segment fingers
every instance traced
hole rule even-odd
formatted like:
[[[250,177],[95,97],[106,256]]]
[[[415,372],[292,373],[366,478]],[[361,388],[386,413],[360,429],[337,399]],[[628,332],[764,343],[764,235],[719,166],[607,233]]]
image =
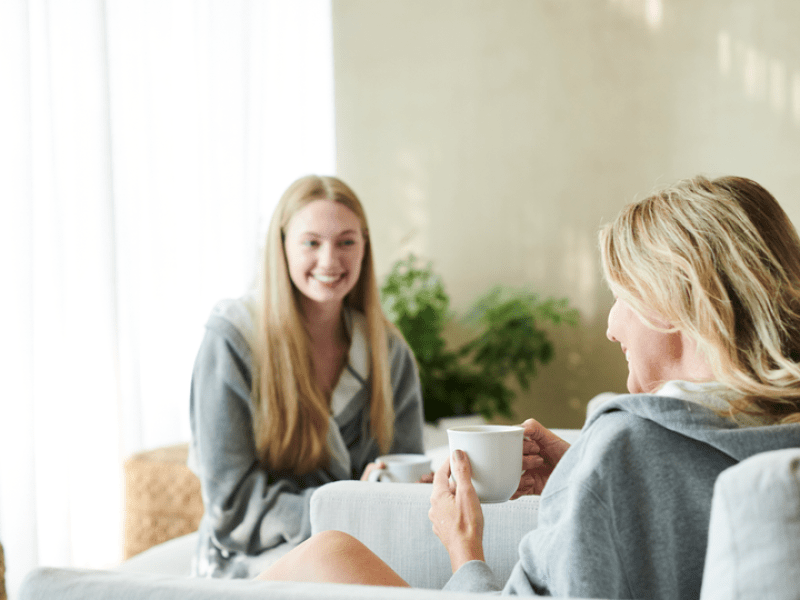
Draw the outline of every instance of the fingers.
[[[518,490],[527,490],[531,489],[535,486],[536,480],[536,476],[533,474],[525,472],[521,477],[519,486]]]
[[[546,446],[551,443],[561,439],[553,433],[539,422],[532,418],[525,421],[520,425],[524,430],[524,437],[528,440],[536,443],[542,446]]]
[[[471,467],[467,455],[461,450],[455,450],[451,456],[447,458],[437,470],[433,478],[433,486],[432,495],[443,494],[457,495],[460,490],[464,492],[473,488],[471,477]],[[453,482],[449,481],[452,474]]]
[[[523,454],[538,454],[541,450],[540,445],[535,441],[524,438],[523,441]]]
[[[386,468],[384,461],[378,461],[374,462],[367,465],[361,477],[361,481],[368,481],[370,474],[375,470],[382,469]]]
[[[467,456],[461,449],[457,449],[453,452],[452,461],[453,459],[452,470],[453,478],[458,486],[471,484],[471,466]]]
[[[472,474],[471,464],[468,455],[461,450],[455,450],[453,454],[452,465],[453,478],[455,482],[455,495],[457,503],[467,506],[473,505],[473,511],[475,506],[480,506],[478,498],[471,478]]]
[[[518,488],[511,497],[510,500],[515,500],[520,497],[528,495],[534,495],[535,491],[534,487],[530,485],[523,485],[522,482]]]
[[[450,488],[449,478],[451,473],[450,462],[449,456],[440,466],[434,474],[433,479],[433,487],[432,494],[439,494],[443,492],[449,492]]]
[[[448,503],[452,502],[453,495],[450,486],[450,458],[448,457],[436,471],[433,477],[433,482],[431,496],[431,506],[428,513],[429,519],[432,523],[434,528],[434,532],[438,531],[441,519],[439,513]]]
[[[537,421],[533,419],[528,419],[520,425],[524,428],[524,437],[526,441],[539,447],[539,453],[546,457],[549,461],[553,465],[559,461],[561,457],[570,446],[570,444],[542,425]],[[532,448],[535,446],[531,445],[528,447]]]
[[[545,464],[545,459],[537,454],[538,455],[523,455],[522,463],[522,467],[524,471],[543,467]]]
[[[531,418],[524,421],[521,425],[524,430],[524,436],[527,440],[535,443],[545,440],[550,432],[540,423],[534,419]]]
[[[545,473],[535,470],[524,472],[520,479],[520,482],[517,490],[511,499],[514,499],[523,495],[537,495],[542,493],[545,485],[549,477],[549,473]]]

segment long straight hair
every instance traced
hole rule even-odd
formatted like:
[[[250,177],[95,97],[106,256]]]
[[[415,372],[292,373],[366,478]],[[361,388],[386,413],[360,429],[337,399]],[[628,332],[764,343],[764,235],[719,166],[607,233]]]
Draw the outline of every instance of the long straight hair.
[[[729,414],[746,413],[774,422],[800,422],[800,238],[788,217],[771,194],[754,181],[739,177],[725,177],[712,180],[699,176],[675,184],[623,209],[619,216],[599,233],[604,274],[612,289],[642,316],[653,310],[679,330],[693,337],[717,380],[745,398],[732,404]]]
[[[387,332],[393,329],[381,308],[365,212],[355,193],[344,183],[335,177],[310,175],[296,180],[284,193],[272,215],[264,250],[260,282],[252,396],[255,412],[253,424],[257,451],[263,464],[272,469],[297,474],[304,474],[326,465],[331,458],[327,441],[330,412],[330,397],[320,388],[314,375],[310,343],[297,290],[290,279],[284,247],[285,230],[292,216],[316,199],[339,202],[356,214],[360,221],[365,242],[364,256],[357,283],[344,300],[344,306],[362,312],[366,318],[370,356],[370,434],[376,439],[381,452],[389,451],[393,437],[394,410],[390,379]]]

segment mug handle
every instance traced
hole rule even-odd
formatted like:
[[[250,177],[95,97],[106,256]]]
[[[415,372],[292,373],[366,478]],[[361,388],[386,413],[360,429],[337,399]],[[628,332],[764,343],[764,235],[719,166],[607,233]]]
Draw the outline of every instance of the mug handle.
[[[387,472],[386,468],[373,469],[368,478],[368,482],[381,482],[383,477]]]

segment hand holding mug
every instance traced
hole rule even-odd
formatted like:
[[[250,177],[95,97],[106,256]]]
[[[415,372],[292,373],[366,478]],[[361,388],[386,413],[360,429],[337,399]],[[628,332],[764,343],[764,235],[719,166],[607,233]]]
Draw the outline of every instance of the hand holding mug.
[[[463,451],[457,449],[439,468],[434,476],[430,510],[428,514],[434,532],[446,548],[450,557],[453,572],[457,571],[460,566],[471,560],[484,560],[482,540],[484,521],[481,505],[471,479],[472,474],[469,460]],[[452,482],[450,478],[452,471]]]
[[[372,472],[383,469],[386,467],[385,463],[379,459],[375,459],[377,460],[368,464],[365,468],[360,478],[360,481],[369,481],[371,476]]]
[[[553,470],[569,447],[569,443],[554,434],[534,419],[528,419],[521,425],[524,430],[523,451],[523,471],[518,488],[511,499],[515,499],[523,495],[541,494],[545,484]]]
[[[361,478],[362,481],[376,482],[381,481],[404,483],[427,482],[432,481],[431,474],[431,461],[429,457],[423,454],[392,454],[379,457],[375,463],[370,463]]]

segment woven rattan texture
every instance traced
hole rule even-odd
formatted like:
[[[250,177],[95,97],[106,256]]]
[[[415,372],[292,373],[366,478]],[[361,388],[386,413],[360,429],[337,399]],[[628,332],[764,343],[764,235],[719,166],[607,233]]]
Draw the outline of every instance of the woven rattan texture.
[[[134,455],[125,462],[125,516],[124,555],[127,559],[155,545],[176,537],[196,531],[203,513],[203,507],[199,479],[187,468],[188,444],[164,447]]]
[[[7,596],[5,586],[5,570],[4,553],[2,543],[0,543],[0,600],[7,600]]]

